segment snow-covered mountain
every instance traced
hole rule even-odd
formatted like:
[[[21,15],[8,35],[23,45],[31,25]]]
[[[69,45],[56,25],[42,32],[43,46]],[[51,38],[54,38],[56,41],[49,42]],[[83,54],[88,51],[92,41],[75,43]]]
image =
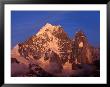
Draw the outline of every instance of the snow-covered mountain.
[[[28,39],[24,42],[23,43],[19,43],[13,48],[11,52],[11,56],[12,60],[16,60],[15,59],[20,63],[18,64],[22,64],[26,65],[26,69],[28,67],[29,69],[30,65],[31,64],[35,64],[35,66],[39,67],[46,72],[47,72],[55,76],[67,76],[72,75],[74,70],[72,70],[76,63],[77,64],[83,64],[81,63],[87,64],[87,63],[91,64],[93,59],[94,53],[96,51],[93,51],[90,44],[89,44],[87,39],[85,35],[81,31],[77,32],[73,40],[72,41],[64,31],[62,26],[58,25],[58,26],[47,23],[47,24],[40,29],[37,33]],[[95,55],[97,55],[96,53]]]

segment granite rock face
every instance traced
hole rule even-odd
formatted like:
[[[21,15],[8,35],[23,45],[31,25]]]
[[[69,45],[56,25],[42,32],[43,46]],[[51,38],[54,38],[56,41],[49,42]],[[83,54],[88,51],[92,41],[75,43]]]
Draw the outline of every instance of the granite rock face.
[[[93,50],[94,49],[92,49],[90,44],[89,43],[87,38],[83,32],[82,31],[78,31],[80,32],[77,32],[74,38],[73,45],[73,52],[74,58],[76,63],[80,63],[83,64],[83,63],[85,64],[89,64],[93,62],[92,56],[94,56],[93,52],[92,54]]]
[[[11,56],[12,64],[15,63],[17,64],[12,65],[12,68],[17,65],[21,67],[22,66],[24,66],[29,69],[27,69],[26,76],[29,76],[29,73],[33,74],[34,76],[60,76],[58,75],[65,76],[70,76],[73,74],[73,70],[76,69],[77,69],[77,64],[93,64],[94,61],[100,59],[100,49],[98,48],[93,47],[89,42],[84,32],[80,31],[76,32],[76,33],[73,39],[70,39],[66,33],[65,33],[63,29],[59,24],[58,26],[47,23],[47,24],[40,29],[37,33],[29,38],[25,41],[21,43],[19,43],[13,48],[11,52]],[[66,74],[69,73],[68,75]],[[39,73],[40,71],[40,75]],[[23,74],[24,76],[24,73]]]

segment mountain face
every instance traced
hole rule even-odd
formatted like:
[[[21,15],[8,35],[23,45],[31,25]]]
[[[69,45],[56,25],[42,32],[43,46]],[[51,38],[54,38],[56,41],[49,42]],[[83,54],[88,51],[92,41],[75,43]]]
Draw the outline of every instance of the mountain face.
[[[69,59],[72,51],[71,47],[72,45],[72,44],[71,40],[70,40],[65,32],[64,32],[62,27],[60,26],[52,26],[52,25],[47,23],[44,27],[41,28],[39,32],[35,35],[34,35],[23,43],[19,43],[18,46],[18,51],[21,56],[28,60],[32,59],[44,62],[48,62],[47,61],[50,63],[45,63],[49,65],[48,67],[53,68],[54,66],[54,70],[52,72],[58,71],[57,72],[62,70],[63,69],[63,65],[67,60],[68,62],[68,57]],[[41,65],[44,69],[46,67],[44,67]]]
[[[73,54],[74,52],[75,62],[78,63],[92,63],[92,50],[90,44],[88,42],[87,38],[82,31],[80,31],[76,33],[74,40],[73,49],[74,49]]]
[[[19,53],[26,58],[30,57],[28,58],[33,57],[35,59],[40,59],[38,58],[44,57],[46,61],[47,58],[48,59],[51,54],[51,50],[52,51],[59,55],[59,60],[60,60],[62,64],[66,62],[66,58],[67,60],[69,56],[72,51],[71,46],[71,41],[68,37],[66,33],[63,31],[62,27],[58,26],[53,26],[50,24],[46,24],[43,28],[42,26],[42,30],[41,28],[40,30],[37,34],[33,36],[29,39],[23,43],[19,44]],[[65,55],[66,54],[68,55]]]
[[[73,45],[72,46],[73,52],[72,50],[73,54],[75,63],[84,64],[89,64],[93,63],[97,58],[98,60],[100,56],[99,52],[100,54],[100,49],[98,48],[93,47],[88,41],[87,37],[85,35],[83,31],[82,33],[81,29],[78,33],[77,31],[73,40]]]
[[[34,35],[25,41],[25,42],[17,44],[12,50],[11,53],[12,61],[14,61],[17,63],[24,64],[29,68],[30,68],[30,64],[35,64],[35,66],[38,66],[46,72],[44,73],[48,72],[52,74],[57,76],[56,73],[61,73],[65,72],[70,74],[73,73],[72,68],[74,65],[75,64],[90,64],[93,62],[93,58],[98,58],[99,53],[98,55],[99,50],[98,50],[90,45],[86,37],[82,31],[77,32],[73,40],[71,40],[60,25],[58,26],[52,25],[48,23],[40,29],[38,33]],[[65,77],[65,75],[69,76],[66,74],[64,74]],[[31,69],[32,71],[32,66]],[[34,69],[33,71],[35,71]]]

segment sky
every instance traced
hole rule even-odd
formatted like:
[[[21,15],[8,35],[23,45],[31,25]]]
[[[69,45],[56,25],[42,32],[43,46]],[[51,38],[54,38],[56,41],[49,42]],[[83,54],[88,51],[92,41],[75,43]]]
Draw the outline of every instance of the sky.
[[[13,47],[17,44],[24,41],[30,37],[35,34],[47,23],[49,23],[53,25],[61,25],[66,33],[67,33],[70,38],[73,38],[78,30],[82,30],[85,34],[87,37],[90,44],[96,47],[99,47],[100,45],[100,11],[11,11],[11,47]]]

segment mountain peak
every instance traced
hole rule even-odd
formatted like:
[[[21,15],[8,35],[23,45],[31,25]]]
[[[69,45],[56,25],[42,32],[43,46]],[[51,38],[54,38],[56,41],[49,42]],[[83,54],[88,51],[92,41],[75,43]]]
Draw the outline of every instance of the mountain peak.
[[[50,30],[54,29],[57,29],[61,27],[60,25],[53,25],[49,23],[46,23],[44,27],[42,28],[52,29]]]
[[[49,23],[47,23],[46,22],[45,27],[52,27],[53,25]]]
[[[43,33],[47,31],[50,31],[51,32],[59,30],[61,27],[60,25],[53,25],[49,23],[46,23],[40,30],[36,35],[42,34]]]

